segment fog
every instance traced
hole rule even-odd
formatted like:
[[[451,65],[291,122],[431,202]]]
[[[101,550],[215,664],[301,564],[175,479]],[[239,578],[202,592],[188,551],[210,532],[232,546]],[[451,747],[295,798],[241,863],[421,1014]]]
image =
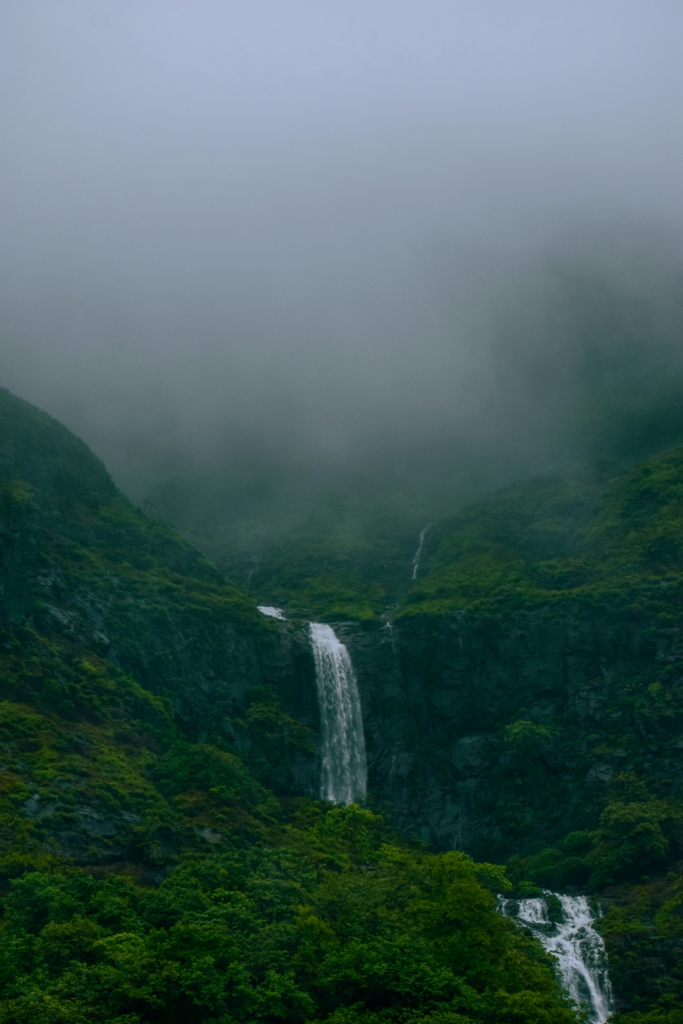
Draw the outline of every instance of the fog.
[[[4,1],[0,13],[0,375],[2,384],[55,415],[86,439],[129,487],[163,457],[210,460],[228,452],[267,451],[277,458],[344,458],[353,453],[417,451],[434,444],[500,445],[532,452],[529,468],[549,462],[548,445],[584,407],[587,358],[614,402],[654,385],[680,359],[681,10],[679,2],[432,0],[239,0]]]

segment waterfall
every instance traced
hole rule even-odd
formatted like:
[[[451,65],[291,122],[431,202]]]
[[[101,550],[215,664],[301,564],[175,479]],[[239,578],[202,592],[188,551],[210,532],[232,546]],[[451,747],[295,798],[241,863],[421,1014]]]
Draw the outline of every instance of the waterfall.
[[[396,648],[393,628],[391,622],[387,619],[386,619],[384,628],[388,631],[389,638],[391,645],[393,654],[395,654]],[[381,617],[386,618],[386,616]]]
[[[270,617],[273,617],[280,620],[285,620],[285,617],[281,609],[275,607],[269,606],[258,606],[258,610],[263,614]]]
[[[322,757],[321,798],[346,805],[366,796],[367,769],[361,707],[356,679],[347,649],[338,639],[330,626],[311,622],[310,635],[314,654],[322,736]]]
[[[418,548],[412,562],[412,580],[416,579],[420,560],[424,544],[425,537],[432,524],[428,524],[420,533],[419,538],[419,543]]]
[[[588,1020],[591,1024],[604,1024],[611,1012],[611,988],[607,972],[606,952],[602,938],[594,927],[594,920],[585,897],[579,896],[574,897],[546,892],[544,897],[517,900],[500,898],[500,910],[526,927],[539,939],[547,951],[557,958],[557,963],[563,986],[577,1004],[584,1004],[589,1013]]]

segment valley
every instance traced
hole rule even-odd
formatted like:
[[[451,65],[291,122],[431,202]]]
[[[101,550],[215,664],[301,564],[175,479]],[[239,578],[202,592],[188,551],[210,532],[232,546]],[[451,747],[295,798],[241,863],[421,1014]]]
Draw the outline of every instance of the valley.
[[[606,951],[617,1023],[675,1022],[680,994],[683,723],[682,630],[683,449],[675,448],[641,462],[607,484],[547,477],[507,486],[398,541],[386,568],[390,600],[371,609],[307,582],[312,557],[290,548],[285,576],[273,562],[255,594],[239,589],[176,532],[130,506],[83,443],[43,414],[5,392],[2,396],[2,706],[4,738],[2,872],[6,977],[0,1020],[29,1020],[39,1006],[54,1006],[54,1022],[105,1012],[108,1020],[156,1021],[181,1012],[186,1020],[304,1020],[354,1005],[352,1020],[392,1019],[473,1021],[574,1020],[536,943],[496,910],[499,895],[520,908],[556,892],[569,901],[586,898]],[[383,944],[418,942],[416,956],[470,967],[454,950],[472,927],[483,928],[493,945],[462,988],[383,981],[333,959]],[[281,909],[271,921],[268,901],[252,905],[228,951],[224,922],[268,875]],[[495,998],[486,977],[507,942],[530,964]],[[397,914],[343,922],[342,900],[359,898],[363,885],[369,914],[395,905]],[[426,919],[407,908],[416,886],[436,903]],[[121,956],[138,958],[139,981],[117,980]],[[223,980],[188,982],[200,958]],[[82,988],[87,976],[105,987],[95,1009]],[[446,925],[450,899],[475,901]],[[47,952],[52,934],[74,951],[66,957]],[[255,953],[279,918],[285,931]],[[173,953],[176,933],[197,953]],[[118,911],[98,910],[118,892]],[[229,988],[240,971],[243,996]],[[364,568],[372,587],[373,559]]]

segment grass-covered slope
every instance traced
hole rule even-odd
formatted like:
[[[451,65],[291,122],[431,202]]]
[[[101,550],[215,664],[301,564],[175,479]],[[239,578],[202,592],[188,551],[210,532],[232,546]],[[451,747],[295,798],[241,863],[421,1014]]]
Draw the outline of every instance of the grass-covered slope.
[[[399,614],[436,614],[466,608],[528,608],[570,598],[589,601],[602,597],[651,610],[665,617],[680,605],[683,576],[683,447],[678,447],[635,468],[600,491],[580,483],[549,479],[514,485],[482,500],[437,527],[430,535],[420,583],[409,592]]]
[[[415,510],[400,502],[393,506],[372,496],[366,502],[340,497],[338,501],[330,501],[326,509],[317,509],[304,524],[264,549],[249,579],[249,587],[268,601],[288,609],[289,613],[303,618],[323,621],[352,620],[368,623],[378,622],[386,609],[396,603],[411,577],[410,561],[416,547],[419,530],[423,521]]]
[[[579,1019],[562,995],[543,951],[496,911],[494,892],[507,885],[501,870],[458,854],[433,855],[402,845],[378,817],[357,807],[332,809],[293,794],[291,768],[312,758],[309,730],[284,712],[277,693],[282,668],[275,625],[257,614],[253,604],[170,530],[145,518],[118,493],[101,465],[84,445],[48,417],[4,392],[0,397],[0,547],[2,558],[0,645],[0,1018],[1,1024],[214,1024],[296,1022],[430,1024],[568,1024]]]
[[[52,419],[6,392],[0,392],[0,503],[3,576],[2,608],[7,619],[21,618],[41,632],[87,646],[155,692],[169,697],[185,722],[200,732],[213,728],[221,714],[229,714],[232,699],[269,676],[270,659],[277,656],[277,630],[257,611],[254,601],[230,584],[200,553],[169,528],[144,516],[116,489],[101,463],[78,438]]]
[[[0,692],[4,767],[0,779],[5,807],[4,847],[8,855],[36,851],[81,862],[142,861],[150,870],[181,849],[205,842],[201,828],[217,825],[211,799],[197,798],[188,817],[178,793],[170,801],[148,774],[158,755],[175,742],[191,740],[212,741],[227,750],[213,766],[230,793],[231,806],[240,808],[232,827],[252,834],[251,809],[271,800],[235,758],[234,750],[242,746],[263,781],[286,793],[292,786],[291,770],[297,763],[312,764],[313,746],[308,730],[285,713],[277,696],[278,641],[274,625],[257,612],[252,600],[232,586],[197,552],[170,529],[146,518],[117,491],[102,465],[80,440],[46,415],[5,392],[0,393],[0,546],[2,561],[0,612]]]

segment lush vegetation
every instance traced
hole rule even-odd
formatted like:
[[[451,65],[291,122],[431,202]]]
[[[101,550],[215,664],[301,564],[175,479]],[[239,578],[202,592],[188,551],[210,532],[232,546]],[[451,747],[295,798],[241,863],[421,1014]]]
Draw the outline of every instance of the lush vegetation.
[[[513,486],[485,498],[434,528],[427,545],[424,576],[407,595],[396,616],[406,645],[418,649],[424,635],[433,636],[427,650],[437,649],[444,622],[463,622],[481,660],[512,659],[512,637],[543,635],[564,650],[568,681],[559,686],[550,678],[537,688],[532,707],[513,694],[492,714],[483,709],[470,727],[486,734],[480,749],[480,775],[492,789],[488,809],[499,837],[473,844],[506,861],[518,894],[536,894],[542,888],[599,892],[606,912],[601,924],[607,943],[613,980],[622,1005],[633,1011],[617,1018],[627,1022],[679,1020],[683,992],[683,931],[681,927],[681,859],[683,855],[683,690],[681,637],[683,630],[683,447],[648,460],[601,488],[592,483],[544,479]],[[426,687],[441,687],[442,668],[427,657],[417,663]],[[549,672],[537,646],[526,654],[540,675]]]
[[[48,418],[5,393],[0,400],[2,607],[0,646],[0,1022],[46,1024],[276,1021],[460,1024],[548,1024],[579,1019],[560,992],[551,964],[538,946],[495,910],[495,892],[508,885],[501,868],[476,863],[463,853],[434,854],[402,842],[379,816],[359,807],[332,808],[297,794],[291,767],[309,762],[315,752],[309,728],[286,712],[278,687],[276,626],[185,542],[129,505],[85,446]]]
[[[163,702],[96,657],[17,627],[2,633],[4,701],[0,705],[0,735],[3,749],[0,848],[0,1020],[10,1022],[155,1021],[343,1021],[546,1022],[576,1019],[560,998],[552,971],[539,950],[496,913],[492,891],[507,886],[500,869],[476,864],[462,854],[431,855],[399,844],[379,817],[357,808],[331,810],[303,797],[280,799],[258,782],[234,751],[183,740]],[[277,711],[272,694],[260,693],[245,715],[252,741],[247,759],[281,785],[272,751]]]
[[[438,526],[430,536],[424,575],[406,598],[400,614],[438,614],[463,608],[507,611],[570,599],[585,602],[604,601],[654,613],[662,625],[671,624],[679,607],[683,584],[683,447],[646,462],[600,489],[579,482],[545,479],[518,484],[486,498]]]
[[[407,590],[394,616],[405,651],[438,651],[441,626],[461,616],[489,653],[536,616],[549,632],[561,621],[590,621],[604,636],[606,682],[588,677],[562,712],[555,698],[526,707],[506,706],[475,726],[487,732],[481,751],[497,839],[483,833],[470,852],[435,854],[401,840],[376,813],[328,808],[301,794],[316,762],[313,735],[287,708],[277,626],[187,542],[128,503],[85,446],[56,423],[5,393],[0,401],[1,457],[0,507],[3,579],[0,637],[0,895],[2,899],[0,1021],[228,1021],[513,1022],[573,1021],[542,950],[496,913],[493,893],[511,884],[519,897],[546,889],[589,891],[600,898],[613,981],[624,1009],[618,1024],[678,1024],[683,996],[681,738],[683,725],[680,636],[683,581],[683,449],[673,449],[612,481],[539,479],[494,493],[429,531],[419,581],[409,586],[418,515],[376,504],[370,518],[349,511],[332,544],[324,514],[253,567],[263,592],[301,614],[372,622]],[[415,719],[416,776],[442,754]],[[417,659],[422,686],[430,693],[434,663]],[[500,870],[475,860],[507,859],[508,883]],[[591,706],[590,729],[585,729],[582,705]]]
[[[440,1022],[444,1024],[571,1021],[577,1019],[558,993],[551,968],[538,948],[495,911],[495,897],[481,884],[500,884],[499,870],[475,865],[463,854],[423,855],[384,842],[382,821],[356,807],[326,811],[308,803],[294,810],[280,846],[255,845],[184,859],[158,887],[142,886],[127,872],[99,873],[57,865],[35,865],[10,881],[3,899],[0,1020],[61,1022],[220,1021]]]

